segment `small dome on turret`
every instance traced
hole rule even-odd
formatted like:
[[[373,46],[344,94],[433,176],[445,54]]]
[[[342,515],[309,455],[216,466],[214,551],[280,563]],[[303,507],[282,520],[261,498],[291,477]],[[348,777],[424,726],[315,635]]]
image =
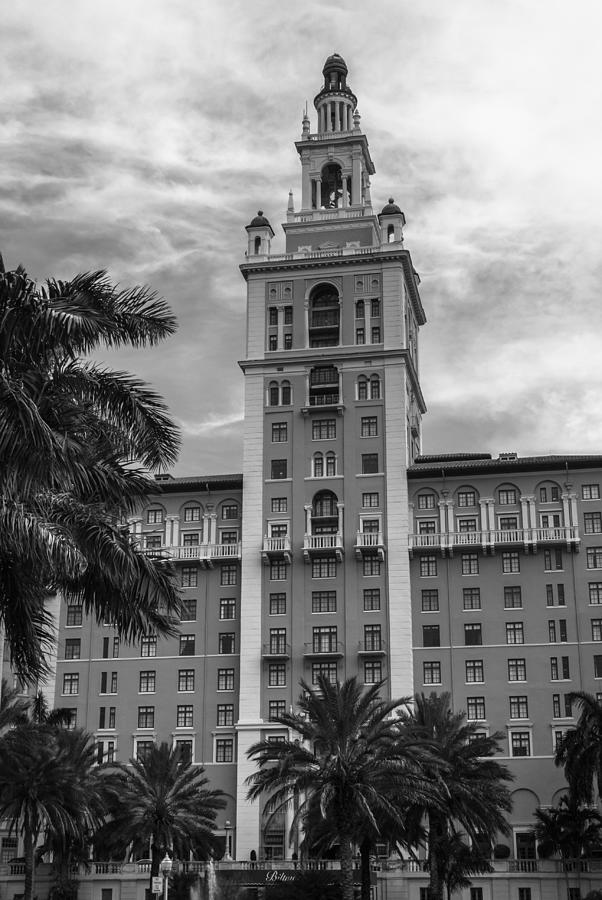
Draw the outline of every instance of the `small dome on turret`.
[[[268,219],[263,215],[263,211],[259,210],[256,216],[253,218],[248,227],[258,227],[267,226],[271,228],[271,226]]]
[[[328,72],[335,71],[339,71],[347,75],[348,73],[348,68],[343,58],[339,54],[335,53],[327,58],[323,68],[323,75],[327,75]]]
[[[388,202],[383,208],[380,215],[395,215],[402,214],[402,212],[398,205],[395,203],[393,198],[389,198]]]

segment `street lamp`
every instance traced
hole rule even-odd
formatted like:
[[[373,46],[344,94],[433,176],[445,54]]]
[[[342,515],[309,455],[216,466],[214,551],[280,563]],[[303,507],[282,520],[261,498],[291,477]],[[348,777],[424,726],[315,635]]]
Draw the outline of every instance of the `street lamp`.
[[[161,862],[160,867],[163,877],[163,900],[168,900],[168,878],[173,866],[172,860],[166,852],[165,856]]]
[[[232,861],[231,850],[231,833],[232,827],[230,821],[226,819],[225,824],[226,842],[224,859],[228,861]]]

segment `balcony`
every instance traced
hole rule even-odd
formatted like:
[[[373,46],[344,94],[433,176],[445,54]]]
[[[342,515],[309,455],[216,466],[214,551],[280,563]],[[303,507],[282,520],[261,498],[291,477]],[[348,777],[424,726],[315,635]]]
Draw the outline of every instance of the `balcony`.
[[[340,658],[344,655],[342,642],[330,639],[321,639],[305,643],[303,656],[307,658]]]
[[[337,562],[342,562],[344,552],[343,545],[343,538],[340,532],[328,534],[305,534],[303,548],[304,558],[307,563],[313,558],[332,555],[336,556]]]
[[[145,554],[151,557],[171,560],[177,562],[199,562],[207,568],[212,568],[215,562],[241,560],[241,542],[224,544],[201,544],[193,546],[164,546],[159,548],[145,549]]]
[[[356,558],[361,559],[365,556],[376,556],[379,560],[383,561],[385,556],[385,547],[382,532],[362,532],[358,531],[356,537],[356,542],[354,547]]]
[[[273,561],[283,560],[290,565],[292,559],[292,555],[290,537],[286,535],[275,537],[264,536],[261,554],[264,565],[268,565]]]
[[[386,642],[374,636],[373,638],[366,641],[362,641],[358,643],[358,655],[365,656],[365,655],[376,656],[385,656],[387,649]]]
[[[444,553],[452,553],[454,549],[474,548],[489,552],[501,547],[517,547],[522,546],[527,550],[535,552],[539,546],[563,545],[568,549],[579,550],[580,538],[578,525],[549,527],[501,529],[481,531],[453,532],[418,534],[409,534],[409,553],[438,550]]]
[[[262,657],[265,659],[276,660],[289,659],[291,654],[291,649],[290,645],[284,641],[277,640],[264,643],[262,649]]]

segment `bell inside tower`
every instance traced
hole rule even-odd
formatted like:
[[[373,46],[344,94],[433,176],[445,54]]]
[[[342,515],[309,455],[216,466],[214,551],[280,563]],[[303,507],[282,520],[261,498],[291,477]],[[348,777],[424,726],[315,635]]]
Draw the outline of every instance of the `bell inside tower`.
[[[330,163],[323,168],[321,176],[321,193],[319,206],[326,209],[338,208],[342,206],[351,204],[351,196],[347,186],[348,182],[347,178],[344,184],[341,167],[336,163]],[[343,194],[345,190],[347,192],[346,203],[343,202]]]

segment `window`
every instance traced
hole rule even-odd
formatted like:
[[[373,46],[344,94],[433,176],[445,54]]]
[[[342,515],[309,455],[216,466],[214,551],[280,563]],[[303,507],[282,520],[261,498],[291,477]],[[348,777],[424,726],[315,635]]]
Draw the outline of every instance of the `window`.
[[[175,748],[180,754],[180,758],[187,764],[192,764],[193,748],[193,742],[191,739],[175,740]]]
[[[277,349],[277,335],[270,335],[269,337],[269,341],[268,348],[270,351],[276,351]]]
[[[286,686],[286,663],[270,663],[268,670],[268,685],[272,687],[279,686]]]
[[[195,674],[194,669],[180,669],[178,672],[178,692],[192,692],[195,688]]]
[[[230,545],[236,544],[238,541],[238,531],[235,529],[220,529],[220,543]]]
[[[215,745],[215,759],[216,763],[230,763],[233,761],[234,749],[234,743],[233,738],[216,738]]]
[[[381,561],[377,558],[373,556],[368,556],[363,558],[362,565],[362,574],[367,577],[372,576],[379,576],[381,573]]]
[[[77,708],[63,708],[66,717],[65,726],[67,729],[72,730],[77,727]],[[110,708],[114,711],[114,707]],[[114,724],[110,727],[114,727]]]
[[[485,697],[467,697],[467,718],[470,720],[483,720],[486,718],[485,711]]]
[[[119,656],[120,645],[120,641],[119,637],[114,637],[113,639],[112,654],[113,658],[118,658]]]
[[[563,619],[559,619],[558,623],[559,629],[559,636],[560,642],[568,642],[567,629],[567,620]]]
[[[336,591],[312,591],[312,613],[323,613],[336,612],[337,604],[336,595]]]
[[[480,588],[463,588],[463,606],[464,610],[477,610],[481,608]]]
[[[380,682],[382,679],[382,665],[380,660],[366,660],[364,663],[364,684],[374,684]]]
[[[594,678],[602,678],[602,655],[594,655]],[[62,693],[66,693],[65,689]]]
[[[553,718],[561,718],[561,713],[560,694],[554,694],[552,700],[553,698]]]
[[[115,695],[117,692],[117,687],[118,679],[117,672],[111,672],[110,693]]]
[[[506,644],[524,644],[524,631],[522,622],[510,622],[506,624]]]
[[[551,657],[550,662],[551,676],[551,680],[558,680],[559,678],[558,660],[557,657]]]
[[[439,611],[439,597],[437,589],[426,589],[421,591],[422,607],[422,612],[430,612]]]
[[[220,620],[231,620],[235,618],[236,612],[236,598],[220,598],[219,605],[219,616]]]
[[[381,343],[381,330],[379,326],[373,326],[371,329],[371,344]]]
[[[139,693],[154,693],[156,689],[156,671],[152,670],[144,670],[139,673]]]
[[[194,621],[197,617],[197,600],[194,598],[184,598],[182,602],[182,608],[181,621]]]
[[[320,676],[327,678],[332,684],[336,684],[338,675],[336,662],[320,662],[312,664],[312,685],[316,685]]]
[[[292,325],[293,321],[293,308],[291,305],[283,306],[284,312],[284,325]]]
[[[461,555],[461,575],[474,575],[479,573],[479,559],[477,553],[467,553]]]
[[[522,601],[521,586],[506,586],[504,589],[504,608],[508,609],[517,608],[522,608]]]
[[[155,710],[154,706],[138,706],[138,723],[137,727],[140,729],[145,728],[154,728],[155,718]]]
[[[463,490],[458,492],[457,497],[457,503],[458,507],[472,507],[476,505],[476,495],[475,491],[471,490]]]
[[[549,638],[549,642],[555,643],[557,639],[556,634],[556,624],[554,620],[548,621]]]
[[[163,521],[163,509],[148,509],[147,512],[147,516],[146,518],[147,524],[161,524]]]
[[[67,673],[63,675],[63,682],[62,691],[63,695],[77,695],[79,692],[79,673]]]
[[[365,327],[357,327],[355,331],[355,342],[357,345],[361,345],[365,344]]]
[[[470,623],[464,625],[464,642],[466,646],[471,646],[482,645],[482,628],[480,623]]]
[[[469,900],[483,900],[483,887],[470,887]]]
[[[355,319],[361,319],[365,318],[365,305],[363,300],[357,300],[355,308]]]
[[[366,454],[362,454],[361,458],[362,464],[362,474],[373,474],[379,472],[378,453],[368,453]]]
[[[269,700],[268,706],[269,714],[268,712],[269,721],[275,721],[282,717],[282,716],[286,714],[286,700]]]
[[[200,536],[198,532],[184,532],[182,535],[182,544],[187,547],[194,546],[198,546],[200,542]]]
[[[137,740],[135,743],[135,752],[137,761],[141,762],[147,759],[152,751],[153,747],[155,746],[155,742],[151,740]]]
[[[269,307],[268,314],[268,320],[269,326],[278,326],[278,311],[277,307]]]
[[[282,615],[286,613],[286,593],[271,593],[269,597],[269,615]]]
[[[357,384],[357,392],[358,400],[364,400],[368,399],[368,380],[364,377],[359,377]]]
[[[517,517],[513,516],[504,516],[499,518],[499,528],[503,531],[507,531],[514,530],[518,528],[518,521]]]
[[[586,534],[601,533],[602,531],[602,512],[584,513],[584,529]]]
[[[504,551],[502,554],[502,573],[520,573],[520,557],[518,551]]]
[[[379,492],[366,492],[362,494],[362,508],[376,508],[380,505],[379,500]]]
[[[422,625],[423,637],[423,647],[436,647],[440,646],[440,625]]]
[[[371,317],[376,318],[380,317],[380,299],[373,299],[370,301],[371,305]]]
[[[286,422],[276,422],[272,424],[272,442],[276,443],[279,442],[287,442],[288,438],[288,431]]]
[[[524,719],[528,718],[528,698],[525,696],[511,696],[509,699],[510,719]]]
[[[319,440],[336,439],[336,419],[328,418],[330,419],[322,419],[313,421],[312,426],[312,440]]]
[[[282,405],[290,405],[292,401],[291,384],[287,381],[283,381],[281,387],[281,401]]]
[[[380,379],[377,375],[373,375],[370,379],[370,395],[372,400],[379,399],[381,395],[380,386]]]
[[[195,636],[187,634],[188,635],[180,635],[179,644],[179,656],[190,655],[195,655]]]
[[[234,725],[234,704],[217,704],[217,726],[221,727]]]
[[[191,728],[193,725],[193,705],[177,705],[177,710],[176,727],[181,728]]]
[[[234,504],[230,503],[228,504],[224,503],[222,506],[221,516],[223,520],[230,519],[237,519],[239,516],[239,509],[238,504]]]
[[[437,575],[437,559],[435,555],[425,555],[420,558],[420,577],[428,577]]]
[[[591,623],[592,641],[602,641],[602,619],[592,619]]]
[[[270,580],[275,581],[279,581],[286,580],[287,576],[287,565],[285,561],[280,560],[278,561],[272,561],[270,564]]]
[[[423,664],[423,684],[441,684],[441,663],[438,661],[425,661]]]
[[[217,673],[217,691],[230,691],[234,690],[234,668],[218,668]]]
[[[140,646],[141,650],[141,657],[155,657],[157,649],[157,635],[147,635],[142,637]]]
[[[582,500],[596,500],[600,499],[600,488],[599,484],[583,484],[582,487]]]
[[[336,455],[332,452],[328,452],[325,457],[326,467],[326,477],[336,476]]]
[[[329,653],[336,652],[338,648],[337,637],[337,626],[318,626],[313,628],[313,635],[312,648],[314,653]]]
[[[372,588],[370,589],[364,589],[363,593],[364,605],[364,611],[377,611],[381,609],[380,592],[380,588]]]
[[[235,653],[235,634],[231,632],[219,634],[218,651],[221,654],[230,654]]]
[[[271,479],[287,479],[287,459],[273,459],[271,462]]]
[[[572,699],[570,694],[564,694],[565,713],[565,717],[572,718]]]
[[[80,659],[81,651],[81,642],[79,638],[67,638],[65,641],[65,659],[68,660]]]
[[[66,626],[82,626],[82,606],[79,604],[69,604],[67,607],[66,622]]]
[[[336,576],[336,557],[324,557],[322,558],[312,559],[311,572],[311,578],[331,578]]]
[[[198,587],[198,568],[195,566],[183,566],[181,572],[181,586],[185,588],[188,587]]]
[[[588,584],[589,600],[590,605],[602,605],[602,582],[591,582]]]
[[[457,528],[460,533],[472,533],[476,532],[477,528],[477,518],[459,518],[457,521]]]
[[[418,522],[418,534],[436,534],[436,524],[437,524],[435,519],[420,519]]]
[[[516,490],[512,489],[500,489],[498,493],[498,501],[499,505],[515,505],[517,501]]]
[[[593,547],[591,548],[587,548],[586,564],[588,569],[595,569],[602,568],[602,547]]]
[[[280,513],[287,512],[287,499],[288,498],[284,497],[271,498],[271,513]]]
[[[559,570],[563,569],[562,551],[559,549],[548,549],[544,551],[544,570],[547,571]]]
[[[364,647],[366,651],[375,652],[382,650],[381,625],[372,624],[372,625],[364,625]]]
[[[201,509],[197,506],[192,507],[186,507],[184,510],[184,522],[196,522],[200,521],[201,515]]]
[[[417,499],[418,501],[418,509],[420,510],[435,509],[435,494],[420,494]]]
[[[508,682],[526,681],[526,660],[523,658],[512,658],[508,660]]]
[[[221,566],[220,579],[220,584],[223,586],[231,586],[237,584],[237,577],[238,569],[235,564],[225,564]]]
[[[484,681],[484,669],[483,660],[467,660],[465,663],[465,679],[467,683],[479,683]]]
[[[269,652],[272,654],[282,654],[286,653],[286,628],[271,628],[269,636]]]
[[[531,755],[530,744],[530,732],[526,731],[514,731],[510,733],[511,743],[511,757],[527,757]],[[519,897],[521,896],[520,892],[521,890],[519,887]]]
[[[373,437],[378,435],[378,420],[376,416],[361,417],[361,437]]]

